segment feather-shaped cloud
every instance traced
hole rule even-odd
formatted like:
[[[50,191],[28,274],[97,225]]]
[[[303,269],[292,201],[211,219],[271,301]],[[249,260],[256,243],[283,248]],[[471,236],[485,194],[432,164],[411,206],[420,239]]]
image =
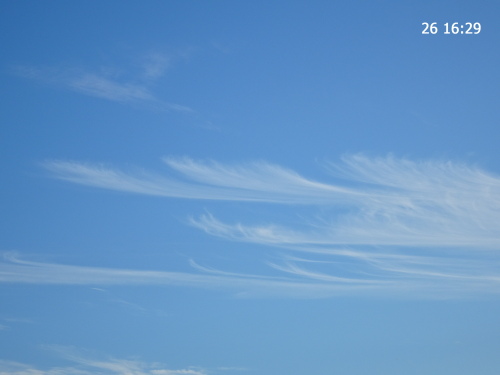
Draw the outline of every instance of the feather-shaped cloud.
[[[201,162],[186,158],[164,158],[171,173],[153,173],[142,171],[124,171],[107,166],[65,161],[49,161],[43,165],[58,178],[76,183],[118,191],[175,198],[268,203],[300,207],[320,207],[322,212],[291,227],[284,223],[271,223],[264,217],[265,224],[226,223],[210,213],[188,219],[189,223],[211,235],[234,241],[247,242],[276,248],[280,255],[277,260],[264,262],[270,266],[270,274],[258,276],[197,265],[193,274],[167,272],[144,275],[147,282],[198,286],[204,283],[216,287],[236,285],[254,292],[265,285],[286,295],[294,287],[298,295],[314,292],[319,296],[342,293],[374,291],[396,293],[410,290],[418,294],[451,295],[500,292],[500,274],[498,270],[500,243],[500,177],[475,167],[451,162],[433,161],[419,162],[391,157],[373,159],[362,155],[344,157],[341,163],[325,165],[330,181],[322,182],[308,178],[294,171],[266,162],[228,165],[212,161]],[[108,275],[115,273],[114,279],[137,283],[142,277],[139,271],[102,270],[103,282]],[[11,259],[9,267],[28,268],[33,264]],[[38,272],[50,265],[36,265]],[[86,274],[81,267],[73,274]],[[3,275],[5,280],[16,277]],[[303,257],[292,256],[303,252]]]

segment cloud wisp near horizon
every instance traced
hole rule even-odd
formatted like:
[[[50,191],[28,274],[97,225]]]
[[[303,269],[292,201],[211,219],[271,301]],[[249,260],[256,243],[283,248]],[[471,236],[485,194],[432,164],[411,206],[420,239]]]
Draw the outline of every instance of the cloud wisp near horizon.
[[[112,375],[205,375],[214,372],[197,366],[181,369],[169,369],[159,363],[148,363],[135,359],[127,359],[111,358],[97,359],[76,348],[56,345],[48,345],[43,348],[50,351],[71,363],[71,365],[47,368],[36,367],[29,364],[11,361],[0,360],[0,375],[76,375],[89,375],[93,374]],[[225,368],[215,369],[216,373],[225,373]],[[238,370],[235,367],[231,370]]]
[[[499,293],[500,279],[499,265],[500,236],[496,223],[500,222],[500,177],[473,166],[443,161],[414,161],[392,157],[371,158],[360,154],[343,157],[342,162],[325,164],[333,182],[320,182],[283,167],[265,162],[228,165],[212,161],[201,162],[186,158],[163,158],[171,173],[167,175],[138,171],[124,171],[104,165],[64,161],[47,161],[42,165],[57,178],[79,184],[119,191],[164,197],[286,205],[290,207],[317,209],[317,213],[291,226],[283,222],[268,224],[269,220],[263,216],[264,224],[226,223],[210,212],[188,219],[189,224],[211,235],[227,240],[266,246],[276,251],[276,258],[262,260],[268,267],[268,274],[247,273],[204,266],[192,261],[193,273],[109,269],[30,262],[9,254],[0,266],[0,276],[3,282],[89,284],[148,284],[177,285],[235,290],[250,295],[280,295],[292,297],[320,297],[355,294],[387,294],[439,298],[494,294]]]

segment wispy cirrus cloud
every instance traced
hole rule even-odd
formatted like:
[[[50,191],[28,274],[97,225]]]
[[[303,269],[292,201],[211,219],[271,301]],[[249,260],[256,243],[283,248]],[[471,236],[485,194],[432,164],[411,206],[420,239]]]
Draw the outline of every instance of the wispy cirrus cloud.
[[[142,60],[142,65],[141,63],[142,71],[142,75],[145,79],[154,80],[162,77],[166,73],[167,69],[171,67],[172,63],[172,58],[164,54],[156,52],[145,56]]]
[[[66,366],[53,367],[45,369],[36,367],[29,364],[21,363],[12,361],[0,360],[0,375],[92,375],[96,374],[105,375],[207,375],[209,372],[205,369],[198,367],[191,367],[183,369],[169,369],[158,363],[152,364],[136,360],[120,359],[114,358],[96,359],[84,354],[84,352],[71,347],[57,346],[47,346],[48,349],[56,353],[61,357],[72,362],[72,365]]]
[[[104,76],[90,73],[83,73],[83,74],[73,78],[70,81],[66,82],[69,88],[87,95],[98,97],[114,101],[124,102],[139,101],[152,101],[156,100],[150,90],[144,85],[120,82],[114,81]]]
[[[73,67],[47,68],[32,66],[16,66],[14,72],[23,77],[40,81],[58,87],[94,97],[125,104],[138,104],[161,110],[170,110],[184,112],[192,112],[192,108],[163,100],[154,93],[154,88],[158,82],[164,75],[171,64],[171,58],[165,54],[153,53],[144,57],[139,67],[130,74],[127,70],[106,67],[102,67],[94,70]]]
[[[174,159],[165,157],[164,162],[174,171],[180,173],[184,179],[178,179],[144,171],[135,172],[125,172],[102,165],[92,165],[78,162],[58,161],[48,161],[43,164],[45,168],[53,172],[55,176],[61,179],[81,184],[115,190],[151,195],[191,199],[223,200],[234,201],[248,201],[289,204],[330,204],[336,201],[357,199],[359,194],[365,194],[351,189],[321,183],[306,179],[295,172],[278,166],[263,162],[258,162],[241,165],[225,165],[212,161],[206,163],[196,162],[188,158]]]
[[[226,226],[206,216],[192,222],[211,231],[242,239],[251,237],[258,238],[265,242],[281,242],[286,238],[295,243],[312,243],[362,245],[441,246],[471,246],[483,248],[499,248],[500,238],[496,224],[499,218],[500,198],[500,178],[477,168],[445,162],[430,162],[420,163],[392,158],[373,159],[357,155],[344,158],[344,165],[329,165],[329,170],[344,180],[343,184],[323,183],[306,178],[296,172],[271,164],[262,162],[239,165],[226,165],[215,162],[197,162],[187,158],[175,159],[165,157],[164,162],[173,170],[179,173],[181,178],[143,172],[124,172],[110,167],[63,161],[48,161],[43,165],[58,178],[76,183],[108,189],[175,198],[263,202],[281,204],[319,205],[332,209],[332,215],[314,226],[315,232],[291,231],[275,226],[262,227]],[[333,211],[339,207],[348,208],[341,218]]]
[[[3,258],[0,262],[0,282],[7,283],[12,283],[46,285],[74,285],[107,286],[130,285],[155,286],[171,286],[201,288],[209,290],[224,290],[232,292],[239,296],[244,297],[258,296],[263,297],[275,297],[318,298],[340,294],[344,291],[336,285],[316,282],[305,282],[284,276],[247,274],[235,272],[225,272],[211,268],[200,266],[191,261],[193,272],[175,272],[156,270],[138,270],[69,265],[53,263],[28,261],[24,259],[18,254],[11,252],[3,252]]]
[[[285,222],[271,223],[264,217],[265,224],[226,223],[210,213],[188,219],[189,223],[211,235],[228,240],[264,245],[276,249],[277,254],[272,260],[263,259],[270,272],[265,275],[249,274],[199,265],[192,261],[193,273],[165,273],[159,278],[165,283],[196,286],[203,283],[218,288],[232,286],[259,294],[258,290],[297,297],[306,295],[320,297],[343,294],[371,293],[408,294],[439,297],[499,293],[500,289],[499,255],[500,235],[496,225],[500,220],[500,177],[470,165],[439,161],[420,162],[392,157],[371,158],[361,155],[344,157],[341,163],[325,165],[331,177],[329,182],[318,182],[288,169],[264,162],[230,165],[213,162],[199,162],[186,158],[167,158],[163,160],[171,170],[169,175],[139,171],[126,172],[108,166],[62,161],[49,161],[43,165],[58,178],[76,183],[113,190],[175,198],[252,202],[287,205],[298,209],[319,207],[318,213],[291,226]],[[58,281],[47,275],[28,281],[52,265],[36,265],[37,272],[26,273],[26,267],[34,266],[23,261],[10,259],[10,263],[3,266],[23,268],[4,275],[4,280],[14,280],[17,275],[24,275],[26,282],[39,282],[43,279]],[[109,279],[141,280],[140,274],[134,272]],[[106,282],[106,275],[123,271],[105,270],[101,279]],[[87,273],[80,267],[72,276]],[[150,282],[157,276],[148,273]]]

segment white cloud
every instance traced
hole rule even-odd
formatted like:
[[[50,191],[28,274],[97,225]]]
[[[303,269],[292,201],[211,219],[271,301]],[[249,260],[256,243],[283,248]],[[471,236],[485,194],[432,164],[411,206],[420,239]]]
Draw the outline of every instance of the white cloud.
[[[144,77],[148,79],[154,80],[159,78],[163,76],[171,64],[171,58],[165,54],[157,53],[151,53],[144,58],[142,66],[143,72]]]
[[[31,66],[19,66],[14,69],[15,73],[21,76],[80,93],[86,95],[126,104],[138,104],[160,110],[170,110],[184,112],[192,112],[191,108],[178,104],[165,101],[157,97],[153,91],[154,86],[167,70],[171,60],[169,56],[159,53],[153,53],[144,57],[143,61],[136,73],[126,74],[119,69],[104,67],[93,70],[72,67],[60,68],[42,68]]]
[[[320,205],[333,210],[338,207],[349,208],[350,212],[341,218],[334,213],[318,224],[315,232],[310,233],[286,231],[278,226],[257,227],[235,226],[230,228],[211,218],[202,217],[197,225],[213,232],[224,231],[225,235],[241,238],[247,237],[258,238],[265,242],[281,242],[287,239],[295,243],[309,243],[363,245],[432,246],[471,246],[483,248],[500,248],[500,237],[496,224],[500,216],[500,178],[476,168],[448,163],[433,162],[419,163],[391,158],[372,160],[358,155],[345,159],[341,175],[349,177],[358,185],[323,183],[308,179],[293,171],[264,162],[230,166],[214,162],[202,163],[187,159],[164,159],[168,166],[185,177],[186,181],[144,172],[128,173],[100,165],[91,165],[75,162],[51,161],[44,164],[56,177],[77,183],[109,189],[161,196],[194,199],[255,201],[274,203]]]
[[[74,90],[88,95],[102,98],[114,101],[126,102],[129,101],[154,101],[155,99],[149,89],[143,85],[127,83],[120,83],[105,77],[94,74],[85,73],[67,82],[68,86]]]
[[[59,367],[54,367],[46,369],[42,369],[31,365],[12,361],[0,360],[0,375],[103,375],[208,375],[207,370],[198,367],[194,367],[183,369],[167,369],[163,366],[158,364],[151,364],[135,360],[128,360],[111,358],[100,360],[82,356],[79,352],[72,348],[53,346],[48,349],[52,349],[64,358],[73,362],[73,366]]]
[[[193,199],[254,201],[274,203],[297,204],[330,204],[347,200],[358,200],[363,193],[347,188],[315,182],[307,179],[292,171],[266,162],[251,163],[239,166],[230,166],[211,161],[206,163],[196,162],[187,158],[178,159],[164,158],[165,163],[172,169],[182,174],[185,178],[195,182],[187,182],[143,171],[137,172],[125,172],[102,165],[92,165],[75,162],[59,161],[49,161],[44,163],[45,167],[54,173],[56,177],[73,182],[103,188],[152,195]]]
[[[95,354],[91,355],[86,351],[72,347],[55,345],[48,345],[43,347],[49,351],[70,362],[73,365],[63,367],[61,366],[44,369],[33,366],[29,364],[5,360],[0,359],[0,375],[202,375],[215,374],[226,371],[244,371],[244,368],[232,367],[219,367],[211,370],[197,366],[190,366],[186,368],[176,369],[172,369],[160,363],[149,363],[135,359],[133,360],[108,357],[103,359],[97,359]]]
[[[203,375],[207,373],[196,370],[189,370],[191,369],[183,370],[169,370],[161,369],[159,370],[151,370],[151,374],[156,375]]]
[[[239,273],[227,273],[198,266],[194,266],[194,270],[201,271],[196,273],[159,271],[152,271],[90,267],[27,261],[19,258],[17,254],[11,252],[3,254],[4,261],[0,261],[0,282],[47,285],[97,285],[101,286],[126,285],[155,285],[192,287],[217,290],[225,290],[232,291],[241,296],[283,296],[303,298],[309,298],[331,296],[342,292],[338,286],[332,284],[313,282],[304,282],[285,277],[250,275]]]
[[[43,164],[58,178],[81,184],[114,190],[176,198],[273,203],[301,207],[319,207],[318,214],[292,227],[279,223],[252,225],[241,223],[226,223],[209,214],[189,219],[190,224],[208,233],[228,240],[248,242],[278,248],[282,255],[272,261],[265,261],[272,271],[267,275],[250,275],[231,270],[225,271],[192,263],[196,272],[191,274],[170,272],[140,274],[144,271],[111,270],[91,271],[104,283],[116,281],[173,284],[218,287],[237,286],[251,293],[259,293],[259,288],[289,296],[325,296],[346,293],[386,292],[396,294],[410,291],[423,295],[467,295],[481,293],[498,293],[500,284],[499,260],[500,236],[497,225],[500,220],[500,178],[479,168],[456,163],[434,161],[418,162],[391,157],[372,159],[359,155],[343,158],[343,164],[328,164],[328,171],[335,174],[331,182],[317,182],[291,170],[264,162],[230,165],[213,162],[197,162],[190,159],[163,159],[178,177],[141,172],[125,172],[114,168],[75,162],[54,161]],[[19,272],[3,273],[5,279],[27,282],[57,281],[54,274],[65,280],[64,266],[35,264],[11,259],[8,270],[20,267]],[[76,281],[79,274],[83,281],[90,270],[78,266],[69,278]],[[40,274],[51,266],[58,269],[60,273]],[[291,257],[291,251],[308,254],[303,258]],[[25,273],[27,267],[35,268],[37,272]]]

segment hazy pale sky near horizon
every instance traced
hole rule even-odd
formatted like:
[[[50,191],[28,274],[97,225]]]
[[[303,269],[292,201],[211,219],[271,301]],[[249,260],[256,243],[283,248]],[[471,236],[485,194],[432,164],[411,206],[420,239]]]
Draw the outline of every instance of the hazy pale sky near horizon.
[[[500,115],[500,5],[494,1],[355,1],[351,2],[303,1],[106,1],[4,1],[0,6],[1,153],[0,298],[0,375],[226,375],[381,374],[497,375],[500,367],[500,154],[498,150]],[[436,34],[422,34],[426,23],[436,23]],[[458,34],[444,32],[456,22]]]

